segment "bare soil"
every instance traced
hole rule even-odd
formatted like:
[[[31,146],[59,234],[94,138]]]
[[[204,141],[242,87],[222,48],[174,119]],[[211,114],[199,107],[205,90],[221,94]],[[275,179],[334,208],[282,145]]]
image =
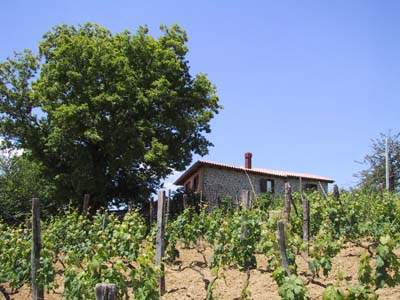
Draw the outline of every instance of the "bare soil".
[[[215,278],[208,266],[210,264],[212,252],[210,248],[206,247],[202,254],[197,250],[202,248],[190,249],[185,249],[179,246],[180,256],[175,263],[166,266],[166,286],[167,292],[161,299],[205,299],[207,294],[207,288],[211,281]],[[324,288],[328,284],[337,284],[344,286],[357,283],[357,274],[359,258],[366,250],[360,247],[352,245],[346,245],[333,260],[333,266],[332,270],[327,278],[322,277],[310,282],[310,277],[306,275],[308,270],[306,258],[300,255],[295,259],[298,266],[298,272],[303,280],[306,284],[309,296],[313,299],[321,299]],[[278,292],[278,288],[269,271],[267,271],[267,262],[265,256],[257,255],[257,269],[251,270],[249,280],[248,291],[251,299],[266,299],[271,300],[280,299]],[[221,271],[221,276],[215,281],[214,295],[219,299],[239,299],[242,291],[246,283],[247,274],[236,269],[227,269]],[[385,288],[378,290],[379,299],[392,300],[400,300],[400,286],[392,288]],[[17,294],[11,295],[11,299],[31,299],[29,287],[24,287]],[[62,287],[56,293],[46,294],[45,299],[53,300],[62,298]],[[341,282],[337,282],[337,278],[344,278]],[[60,278],[58,283],[62,283],[62,278]],[[2,294],[0,298],[2,300]]]
[[[180,256],[175,265],[168,266],[166,269],[166,282],[167,292],[162,299],[205,299],[207,294],[207,286],[213,280],[214,276],[206,265],[211,261],[211,250],[207,247],[205,253],[206,263],[202,254],[195,249],[187,249],[179,248]],[[360,256],[367,250],[360,247],[347,245],[333,260],[333,266],[332,270],[327,278],[322,277],[310,282],[310,277],[306,276],[308,269],[306,258],[302,256],[297,256],[296,261],[298,268],[298,273],[306,284],[309,295],[312,299],[321,299],[324,288],[329,284],[338,284],[343,287],[357,282],[357,273]],[[267,270],[267,261],[265,256],[257,255],[257,269],[250,271],[250,277],[248,289],[251,299],[280,299],[277,286],[271,275]],[[220,276],[215,285],[214,294],[219,299],[240,299],[241,292],[246,283],[247,274],[236,269],[226,269],[222,271],[223,277]],[[378,291],[379,299],[396,300],[400,300],[400,286],[392,288],[384,288]],[[342,282],[337,281],[338,276],[343,278]]]

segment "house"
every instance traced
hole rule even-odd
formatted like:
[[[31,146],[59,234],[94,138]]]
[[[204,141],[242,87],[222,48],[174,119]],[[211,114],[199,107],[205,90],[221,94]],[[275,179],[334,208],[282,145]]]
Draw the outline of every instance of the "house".
[[[290,172],[252,167],[252,153],[245,153],[245,160],[244,167],[236,166],[213,162],[200,160],[195,163],[188,169],[175,181],[175,185],[184,186],[186,190],[197,192],[212,205],[216,205],[219,201],[225,197],[230,197],[237,200],[241,191],[245,189],[253,191],[257,194],[264,193],[270,193],[274,195],[283,194],[285,182],[290,182],[293,191],[299,191],[301,185],[303,190],[321,190],[328,191],[328,184],[334,182],[331,178],[311,174]]]

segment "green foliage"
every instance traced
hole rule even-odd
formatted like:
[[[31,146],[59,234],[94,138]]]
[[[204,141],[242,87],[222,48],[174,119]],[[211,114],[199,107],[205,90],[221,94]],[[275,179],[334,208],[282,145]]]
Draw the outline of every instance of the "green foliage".
[[[63,298],[68,299],[94,299],[93,289],[96,284],[102,282],[111,282],[117,285],[120,296],[128,294],[130,287],[134,292],[135,299],[158,299],[157,278],[159,271],[154,265],[154,246],[146,240],[146,225],[137,212],[130,212],[121,220],[112,215],[98,213],[91,219],[71,210],[64,215],[55,217],[42,224],[42,248],[39,273],[39,282],[48,290],[53,290],[57,288],[55,278],[57,273],[64,276],[64,291]],[[31,238],[29,230],[20,227],[12,228],[0,223],[0,263],[2,267],[0,271],[0,283],[8,283],[13,287],[17,289],[25,284],[30,284],[30,256]]]
[[[166,235],[168,240],[167,253],[177,253],[173,250],[177,241],[181,241],[187,247],[198,244],[199,238],[203,238],[211,244],[214,250],[212,262],[212,267],[218,267],[230,265],[245,269],[254,267],[256,262],[254,256],[258,242],[260,238],[260,214],[255,210],[227,211],[224,209],[217,209],[210,213],[203,211],[198,215],[193,209],[187,209],[168,226]]]
[[[105,205],[109,202],[139,203],[160,186],[160,180],[175,170],[181,170],[189,164],[193,154],[206,155],[211,144],[203,134],[210,133],[210,121],[220,108],[215,88],[204,74],[193,75],[189,73],[187,34],[179,26],[161,27],[162,35],[157,38],[151,37],[146,27],[140,27],[135,34],[127,30],[116,34],[96,24],[88,23],[80,26],[58,25],[45,34],[39,45],[39,54],[35,55],[29,50],[0,63],[0,137],[5,140],[7,147],[29,150],[33,161],[40,163],[43,172],[55,184],[57,200],[68,204],[71,199],[76,206],[85,192],[91,194],[91,206],[95,209]]]
[[[332,285],[330,285],[326,288],[325,288],[322,296],[322,300],[344,300],[346,299],[344,294],[343,294],[341,290],[336,287]]]
[[[400,132],[388,135],[381,133],[378,138],[373,139],[371,147],[372,149],[371,153],[367,154],[360,163],[367,167],[356,175],[360,178],[360,187],[375,190],[380,190],[385,187],[386,177],[386,160],[385,156],[386,138],[388,138],[389,156],[390,171],[389,178],[390,191],[399,191],[400,185]]]
[[[165,235],[166,241],[166,261],[172,261],[180,255],[176,247],[178,240],[183,243],[184,247],[188,248],[196,244],[200,235],[202,231],[201,220],[200,215],[196,214],[193,209],[190,208],[185,210],[179,215],[176,218],[173,222],[168,223]]]
[[[322,228],[318,234],[315,238],[315,240],[310,250],[310,254],[311,260],[309,260],[309,268],[312,274],[318,276],[321,269],[324,276],[328,276],[329,272],[331,271],[332,265],[332,258],[336,256],[340,249],[342,245],[342,241],[336,239],[328,232]]]
[[[211,242],[214,250],[212,261],[212,267],[219,267],[228,265],[237,266],[242,269],[254,268],[256,264],[256,260],[254,255],[256,250],[256,246],[259,240],[260,236],[259,222],[260,222],[259,216],[256,211],[246,210],[241,210],[229,214],[221,221],[216,220],[212,215],[209,224],[212,227],[217,229]]]
[[[393,251],[395,247],[396,243],[390,236],[386,235],[380,238],[378,246],[376,250],[376,276],[375,283],[377,288],[381,288],[387,285],[390,287],[392,287],[400,283],[400,260]]]
[[[346,300],[374,300],[378,299],[377,295],[372,291],[371,292],[370,288],[362,285],[357,285],[353,286],[350,286],[348,289],[348,294]]]
[[[330,196],[326,199],[318,193],[310,193],[306,195],[311,204],[311,241],[309,251],[309,270],[312,277],[323,275],[327,277],[332,268],[332,260],[338,253],[346,241],[356,242],[357,239],[372,239],[372,245],[379,241],[374,252],[376,257],[363,256],[360,262],[359,279],[360,285],[347,287],[344,291],[331,287],[326,290],[325,295],[335,294],[338,299],[374,299],[375,295],[371,290],[371,286],[375,285],[376,275],[382,273],[380,277],[386,284],[395,285],[396,271],[398,261],[393,254],[394,241],[399,239],[397,223],[400,199],[396,196],[389,193],[376,193],[355,191],[350,193],[343,192],[339,201]],[[226,205],[211,212],[202,211],[198,214],[193,210],[187,210],[172,223],[167,231],[170,241],[170,251],[174,249],[178,240],[188,247],[194,247],[200,240],[205,240],[211,245],[213,252],[211,267],[218,271],[227,266],[233,266],[244,270],[256,267],[255,253],[262,253],[267,257],[269,268],[273,272],[273,276],[281,290],[281,297],[303,297],[304,286],[294,277],[289,278],[280,266],[281,261],[276,234],[276,222],[280,217],[280,213],[269,210],[268,198],[263,201],[257,200],[253,209],[247,210],[232,210]],[[301,251],[305,251],[305,245],[302,239],[302,211],[298,210],[299,216],[292,212],[290,222],[285,227],[287,250],[290,271],[296,275],[295,255]],[[372,270],[369,262],[373,259],[377,260],[377,270]],[[300,195],[294,193],[294,202],[300,203]],[[394,237],[392,242],[387,241],[384,234]]]
[[[279,201],[282,199],[279,199],[275,198],[272,194],[268,193],[263,193],[257,196],[255,203],[255,207],[260,209],[264,211],[268,211],[270,209],[275,209],[279,204],[282,205],[283,201]]]
[[[58,204],[51,199],[54,194],[54,187],[48,179],[43,176],[41,164],[32,161],[28,152],[21,155],[9,151],[0,154],[0,219],[8,223],[15,223],[24,221],[30,213],[31,209],[31,198],[36,197],[41,198],[42,208],[42,214],[47,215],[57,210]]]
[[[31,241],[30,231],[20,226],[15,228],[9,227],[8,225],[0,223],[0,266],[1,264],[0,273],[0,283],[8,282],[12,288],[19,288],[30,279],[30,263]]]
[[[377,300],[378,298],[376,294],[367,287],[363,285],[357,285],[349,287],[344,291],[330,284],[324,291],[322,296],[322,300]]]
[[[43,223],[43,247],[39,279],[48,291],[56,288],[55,279],[58,273],[65,276],[64,298],[73,299],[78,297],[91,298],[94,284],[101,282],[112,282],[117,284],[121,296],[126,295],[131,288],[138,299],[157,299],[157,277],[160,271],[153,265],[154,255],[155,227],[148,229],[138,213],[132,211],[121,220],[106,213],[98,213],[90,218],[69,210],[65,215],[54,217]],[[358,273],[358,284],[344,287],[329,286],[324,290],[323,299],[376,299],[375,290],[388,286],[393,287],[400,283],[400,263],[396,253],[400,241],[398,231],[400,199],[398,195],[387,193],[375,193],[355,191],[342,194],[339,202],[332,198],[324,199],[316,193],[306,194],[311,204],[311,223],[315,223],[309,246],[309,265],[308,280],[320,275],[327,276],[332,268],[332,260],[346,242],[367,248],[368,252],[361,256]],[[256,254],[263,254],[268,262],[268,268],[279,288],[279,294],[284,299],[307,299],[306,287],[297,273],[296,256],[307,248],[301,237],[300,221],[303,215],[292,213],[290,223],[285,224],[286,244],[290,275],[281,267],[281,258],[276,234],[277,224],[281,214],[277,211],[265,210],[266,206],[258,205],[250,209],[233,209],[225,207],[211,211],[190,207],[181,214],[169,220],[166,230],[166,262],[173,262],[179,255],[177,244],[190,248],[196,247],[202,255],[204,243],[212,248],[212,262],[205,261],[214,276],[207,288],[207,297],[211,299],[216,281],[223,277],[225,268],[235,268],[248,272],[257,266]],[[17,289],[29,281],[30,232],[21,226],[15,228],[0,222],[0,263],[3,267],[0,271],[0,284],[6,282]],[[245,299],[248,295],[248,280],[240,295]]]
[[[361,284],[368,285],[372,283],[373,281],[372,269],[371,264],[371,257],[367,254],[369,253],[364,253],[361,257],[360,259],[358,271],[358,280]]]
[[[302,280],[298,276],[294,275],[286,276],[285,272],[282,268],[278,268],[273,275],[279,287],[278,292],[282,299],[287,300],[300,300],[309,299],[306,289]]]
[[[224,197],[219,204],[219,208],[226,212],[228,212],[234,210],[236,207],[234,202],[232,198],[233,197]]]

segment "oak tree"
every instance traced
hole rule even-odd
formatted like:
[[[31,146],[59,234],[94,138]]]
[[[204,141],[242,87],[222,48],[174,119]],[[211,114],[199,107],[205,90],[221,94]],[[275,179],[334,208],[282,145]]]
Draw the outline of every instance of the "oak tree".
[[[205,155],[211,145],[205,134],[210,132],[210,121],[220,109],[214,85],[202,74],[192,75],[189,71],[187,35],[179,26],[161,27],[162,34],[157,38],[150,35],[146,27],[140,27],[135,34],[127,30],[119,33],[114,33],[99,25],[89,23],[79,26],[58,25],[45,34],[39,45],[38,53],[28,50],[18,54],[0,64],[0,137],[4,139],[6,147],[26,149],[30,151],[32,159],[40,163],[46,176],[55,184],[58,198],[78,204],[84,193],[91,193],[91,206],[95,208],[111,203],[140,202],[161,185],[160,181],[174,170],[182,170],[190,163],[193,154]]]

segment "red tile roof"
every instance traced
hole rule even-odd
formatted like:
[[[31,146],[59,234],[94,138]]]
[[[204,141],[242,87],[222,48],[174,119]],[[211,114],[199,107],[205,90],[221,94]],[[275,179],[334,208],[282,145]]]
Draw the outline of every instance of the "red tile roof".
[[[225,169],[237,171],[246,172],[250,174],[264,175],[287,178],[296,178],[309,179],[324,182],[332,183],[335,181],[330,178],[312,174],[292,172],[276,170],[259,168],[245,169],[247,168],[213,162],[200,160],[195,163],[180,176],[174,183],[176,185],[183,185],[186,180],[194,173],[200,168],[204,166],[216,168],[220,168]]]

